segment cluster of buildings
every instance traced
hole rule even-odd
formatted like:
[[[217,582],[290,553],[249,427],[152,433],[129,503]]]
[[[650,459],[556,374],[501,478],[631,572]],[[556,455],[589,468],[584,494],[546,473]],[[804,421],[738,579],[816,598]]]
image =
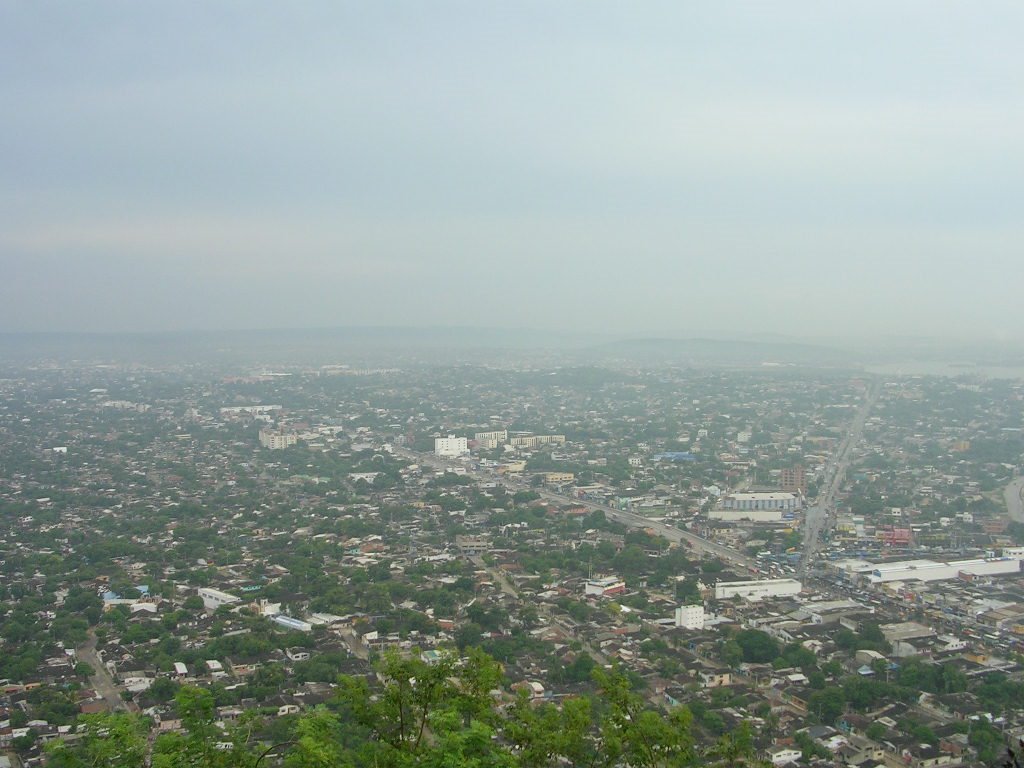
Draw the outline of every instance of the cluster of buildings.
[[[2,598],[0,748],[41,764],[43,741],[69,737],[78,714],[114,708],[138,710],[167,732],[182,727],[172,694],[183,682],[214,688],[225,723],[254,707],[287,718],[329,698],[338,674],[370,675],[370,661],[384,650],[430,655],[440,648],[479,645],[504,658],[508,686],[553,703],[588,690],[587,662],[622,665],[637,677],[650,706],[692,705],[699,739],[710,742],[742,722],[753,723],[762,755],[774,763],[961,765],[979,762],[979,747],[957,733],[957,722],[985,722],[1012,733],[1024,725],[1024,714],[997,703],[989,685],[1019,683],[1024,618],[1023,543],[996,501],[1019,468],[1019,434],[1002,430],[1021,423],[1021,391],[1008,386],[908,380],[885,387],[837,496],[819,559],[798,575],[803,515],[818,493],[848,420],[868,389],[864,376],[781,377],[700,371],[632,371],[597,380],[557,370],[352,368],[359,376],[297,368],[282,376],[106,367],[13,371],[0,382],[0,527],[0,573],[9,587]],[[954,670],[959,690],[911,700],[862,702],[859,693],[920,663]],[[678,528],[738,553],[734,563],[657,534],[654,524]],[[844,690],[843,710],[827,718],[827,690]],[[923,749],[908,721],[935,733]],[[606,509],[633,512],[629,526],[609,519]],[[855,641],[876,631],[881,639],[865,648]]]

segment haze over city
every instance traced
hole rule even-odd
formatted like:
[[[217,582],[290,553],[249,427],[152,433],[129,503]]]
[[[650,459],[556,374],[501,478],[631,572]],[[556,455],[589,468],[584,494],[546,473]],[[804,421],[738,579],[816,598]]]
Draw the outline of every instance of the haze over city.
[[[609,333],[765,332],[801,336],[1017,337],[1024,186],[1024,49],[1018,44],[1024,8],[1017,2],[965,3],[903,2],[725,4],[463,3],[121,4],[4,3],[0,8],[0,141],[5,153],[0,185],[0,331],[118,331],[363,326],[497,326]]]
[[[1024,4],[1017,2],[480,2],[0,1],[0,768],[1024,768],[1024,330],[1018,318],[1024,244]]]

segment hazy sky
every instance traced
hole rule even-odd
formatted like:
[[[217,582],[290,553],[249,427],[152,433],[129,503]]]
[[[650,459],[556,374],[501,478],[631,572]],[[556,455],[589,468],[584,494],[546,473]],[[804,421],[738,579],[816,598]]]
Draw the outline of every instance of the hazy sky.
[[[798,334],[977,333],[988,337],[1021,336],[1024,240],[1024,2],[1002,2],[827,2],[459,2],[25,2],[0,0],[0,330],[154,330],[365,325],[475,325],[637,332],[707,329]]]

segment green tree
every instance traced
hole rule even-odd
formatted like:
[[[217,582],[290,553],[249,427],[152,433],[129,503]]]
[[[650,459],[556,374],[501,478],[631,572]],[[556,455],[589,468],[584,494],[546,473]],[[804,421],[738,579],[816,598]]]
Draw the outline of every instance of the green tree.
[[[828,759],[832,757],[831,753],[824,747],[813,740],[806,731],[798,731],[794,736],[795,745],[800,748],[802,753],[802,758],[805,762],[809,762],[812,758]]]
[[[720,657],[723,663],[732,668],[738,667],[744,658],[744,653],[743,649],[735,639],[728,639],[722,646]]]
[[[996,758],[1003,753],[1005,746],[1004,737],[997,728],[985,720],[979,720],[972,722],[968,739],[970,745],[977,750],[979,760],[988,765],[995,765]]]
[[[467,724],[463,724],[455,711],[440,710],[431,714],[430,725],[434,742],[417,763],[424,768],[496,768],[516,768],[516,759],[507,751],[495,746],[493,741],[494,733],[491,727],[477,719]]]
[[[598,667],[594,671],[594,679],[607,706],[607,711],[600,725],[603,755],[610,764],[621,763],[634,768],[674,768],[688,765],[694,760],[695,748],[692,733],[692,714],[684,707],[676,707],[664,717],[644,707],[642,699],[633,692],[628,677],[616,668],[608,671]]]
[[[177,683],[169,678],[165,677],[156,678],[147,690],[147,694],[154,700],[158,702],[167,702],[174,698],[181,686]]]
[[[354,765],[351,755],[345,750],[341,730],[341,724],[336,714],[323,707],[317,707],[299,719],[296,728],[294,745],[287,755],[285,762],[285,768],[346,768]]]
[[[878,722],[873,722],[865,729],[865,735],[872,740],[877,741],[883,739],[887,732],[886,726]]]
[[[139,717],[133,714],[113,713],[82,715],[79,719],[76,730],[81,737],[74,745],[62,740],[51,742],[47,747],[50,765],[60,768],[90,768],[94,767],[127,768],[145,768],[147,755],[147,727]]]
[[[460,625],[456,631],[454,637],[457,648],[461,651],[473,646],[478,646],[481,642],[483,638],[483,628],[473,622],[469,622]]]
[[[220,729],[215,722],[215,695],[209,690],[191,686],[182,686],[175,696],[175,701],[187,734],[183,736],[176,734],[165,734],[158,737],[154,745],[151,763],[152,768],[251,768],[257,758],[248,745],[249,732],[244,728],[226,731]]]
[[[195,611],[196,610],[201,610],[205,607],[202,598],[197,595],[191,595],[185,599],[182,605],[184,609]]]
[[[572,698],[565,700],[560,708],[547,702],[536,707],[525,690],[518,697],[510,709],[504,724],[503,734],[508,742],[515,747],[521,768],[542,768],[556,764],[560,759],[581,767],[595,764],[598,760],[598,752],[591,734],[594,723],[590,701],[583,698]]]
[[[846,701],[842,690],[834,687],[813,691],[808,700],[808,709],[809,715],[816,723],[832,724],[845,710]]]
[[[712,747],[704,752],[703,757],[705,763],[723,768],[729,768],[756,763],[756,748],[754,742],[752,729],[749,722],[744,721],[733,731],[722,735]]]
[[[435,663],[429,664],[414,656],[406,658],[393,651],[385,653],[377,667],[378,674],[383,680],[383,689],[378,696],[372,694],[364,678],[341,677],[341,699],[350,710],[354,719],[374,734],[378,740],[397,750],[412,753],[420,752],[431,714],[444,703],[458,700],[462,694],[455,682],[457,657],[450,652],[442,653]]]
[[[886,640],[877,622],[867,622],[860,626],[860,637],[856,647],[860,650],[875,650],[885,654],[891,652],[891,646]]]
[[[749,629],[736,633],[735,640],[743,651],[743,660],[750,663],[770,663],[779,655],[778,643],[769,635],[759,630]]]

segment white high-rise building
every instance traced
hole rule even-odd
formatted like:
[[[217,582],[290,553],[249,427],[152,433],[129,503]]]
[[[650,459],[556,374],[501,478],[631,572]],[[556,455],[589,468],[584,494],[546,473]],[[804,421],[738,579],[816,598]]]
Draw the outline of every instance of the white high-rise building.
[[[475,434],[474,438],[479,448],[486,450],[495,449],[508,440],[508,435],[506,430],[499,430],[501,431],[479,432]]]
[[[259,442],[264,447],[273,450],[279,450],[287,448],[293,445],[297,442],[298,438],[296,434],[292,432],[288,432],[281,429],[261,429],[259,433]]]
[[[703,605],[688,605],[677,607],[675,611],[675,626],[691,630],[703,630],[705,622],[705,613]]]
[[[462,456],[469,453],[468,443],[468,439],[464,437],[457,437],[453,434],[445,438],[436,438],[434,452],[436,456],[449,458]]]
[[[533,449],[550,444],[563,444],[567,441],[564,435],[523,435],[509,438],[510,446],[520,448]]]

